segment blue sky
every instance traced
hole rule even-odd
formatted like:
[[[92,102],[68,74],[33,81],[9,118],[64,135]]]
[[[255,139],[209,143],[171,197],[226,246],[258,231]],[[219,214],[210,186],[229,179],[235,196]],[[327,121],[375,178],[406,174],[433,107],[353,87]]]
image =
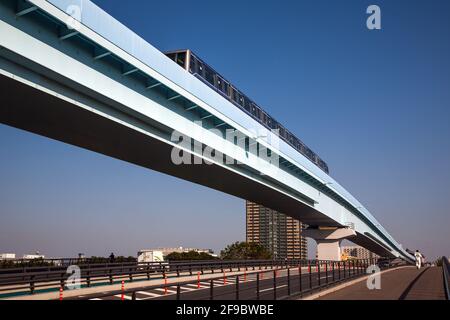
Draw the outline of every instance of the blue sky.
[[[180,48],[190,48],[297,135],[329,164],[331,175],[359,199],[400,243],[411,249],[421,249],[426,256],[450,255],[449,216],[450,110],[450,1],[225,1],[137,1],[133,2],[96,0],[97,4],[162,51]],[[134,255],[138,249],[161,246],[188,246],[209,247],[218,251],[230,242],[245,239],[245,218],[244,201],[197,185],[58,142],[0,125],[0,252],[13,251],[21,254],[38,250],[50,256],[70,256],[82,251],[88,255],[106,255],[113,251],[117,254]],[[371,4],[378,4],[382,11],[382,30],[370,31],[366,28],[366,8]]]

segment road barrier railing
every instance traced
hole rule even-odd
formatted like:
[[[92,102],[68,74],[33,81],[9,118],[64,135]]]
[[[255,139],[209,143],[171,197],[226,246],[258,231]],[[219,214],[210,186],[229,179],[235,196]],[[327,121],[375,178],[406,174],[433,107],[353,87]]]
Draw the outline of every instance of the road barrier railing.
[[[128,281],[147,280],[169,277],[177,277],[191,275],[198,272],[201,274],[231,271],[272,269],[276,267],[285,267],[289,265],[305,264],[307,261],[299,260],[241,260],[237,261],[219,260],[214,260],[210,261],[180,261],[158,262],[138,263],[134,262],[114,263],[103,263],[85,264],[77,265],[80,270],[80,274],[79,283],[85,287],[102,284],[113,284],[124,280]],[[67,281],[71,274],[67,272],[67,265],[62,266],[26,267],[13,269],[9,268],[5,269],[0,269],[0,294],[4,293],[19,292],[27,292],[33,294],[40,290],[47,289],[53,289],[57,290],[61,286],[65,286]],[[74,258],[72,262],[78,261]]]
[[[165,294],[158,298],[175,300],[190,299],[200,300],[231,299],[239,300],[243,298],[247,300],[254,299],[258,300],[263,299],[286,299],[293,296],[302,296],[367,274],[367,268],[378,262],[374,259],[365,259],[336,262],[332,261],[302,260],[295,265],[290,262],[267,268],[255,269],[241,274],[226,276],[222,275],[202,280],[202,283],[209,282],[209,288],[197,289],[203,294],[190,297],[192,289],[183,292],[182,287],[189,285],[198,287],[200,280],[197,278],[193,280],[167,282],[160,284],[98,294],[84,295],[82,299],[103,299],[121,295],[129,296],[129,300],[137,300],[137,294],[141,291],[149,291],[162,288]],[[382,265],[381,269],[386,269],[394,266],[390,263]],[[66,300],[76,300],[81,298],[73,297]],[[235,282],[226,282],[225,277]],[[175,294],[167,294],[169,289]]]
[[[443,273],[444,285],[446,297],[447,300],[450,300],[450,264],[448,258],[444,256],[443,258],[442,256],[442,265]]]

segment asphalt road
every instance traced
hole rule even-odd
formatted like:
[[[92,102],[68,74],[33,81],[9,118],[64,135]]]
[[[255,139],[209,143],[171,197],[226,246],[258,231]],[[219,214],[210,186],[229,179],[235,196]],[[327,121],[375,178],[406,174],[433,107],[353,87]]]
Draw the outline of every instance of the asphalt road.
[[[289,288],[292,294],[300,291],[300,279],[297,268],[290,271],[290,283],[288,283],[287,270],[278,270],[274,283],[274,272],[265,272],[264,277],[260,278],[259,287],[259,300],[272,300],[275,298],[274,287],[277,298],[288,296]],[[198,283],[180,286],[180,300],[210,300],[210,281],[201,281],[198,289]],[[214,280],[213,296],[215,300],[236,300],[236,293],[237,289],[236,282],[236,277],[227,277],[225,284],[223,279]],[[141,290],[136,292],[136,300],[176,300],[177,285],[168,288],[167,292],[163,289]],[[239,300],[253,300],[257,299],[257,283],[255,274],[248,274],[245,278],[241,275],[239,278]],[[301,284],[303,290],[316,289],[319,285],[319,277],[316,271],[312,270],[311,275],[302,271]],[[98,299],[87,296],[84,299],[97,300],[122,300],[121,295],[117,295]],[[320,285],[326,284],[327,278],[324,272],[320,272]],[[340,274],[343,279],[343,271],[334,271],[334,280],[338,280]],[[328,272],[328,279],[329,285],[333,280],[333,276],[332,272]],[[128,294],[124,296],[124,300],[131,300],[131,295]],[[346,270],[347,278],[349,274],[354,275],[353,271]]]

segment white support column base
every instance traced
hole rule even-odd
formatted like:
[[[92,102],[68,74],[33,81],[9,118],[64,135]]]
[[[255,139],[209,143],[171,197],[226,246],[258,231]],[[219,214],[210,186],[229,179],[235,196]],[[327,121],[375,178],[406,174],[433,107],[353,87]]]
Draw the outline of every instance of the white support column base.
[[[342,240],[316,240],[317,242],[318,260],[337,261],[341,261],[341,250],[340,246]]]
[[[302,232],[302,235],[308,237],[313,238],[317,243],[318,259],[321,260],[337,261],[341,261],[341,250],[340,245],[342,240],[356,236],[356,232],[352,229],[348,228],[324,228],[320,229],[307,229]]]

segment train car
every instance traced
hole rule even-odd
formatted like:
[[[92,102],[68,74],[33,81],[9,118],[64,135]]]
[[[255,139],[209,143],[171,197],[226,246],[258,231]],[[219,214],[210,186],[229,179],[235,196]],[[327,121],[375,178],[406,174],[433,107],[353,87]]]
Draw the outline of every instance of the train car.
[[[165,55],[175,62],[181,67],[192,74],[243,111],[245,112],[269,130],[279,130],[279,134],[280,138],[306,157],[318,167],[328,174],[329,170],[327,164],[298,138],[268,114],[252,100],[239,90],[235,86],[202,60],[189,49],[166,52]]]

